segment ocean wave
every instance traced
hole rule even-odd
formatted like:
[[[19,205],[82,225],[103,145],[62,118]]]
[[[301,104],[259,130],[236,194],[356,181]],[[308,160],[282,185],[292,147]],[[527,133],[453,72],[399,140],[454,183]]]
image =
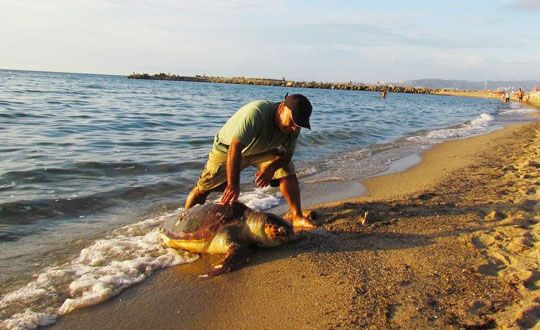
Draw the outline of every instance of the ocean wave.
[[[40,115],[31,113],[19,112],[14,112],[4,113],[0,112],[0,118],[12,119],[29,118],[40,118],[40,119],[50,117],[47,115]]]
[[[342,181],[346,180],[342,177],[332,176],[328,177],[324,177],[317,179],[304,181],[304,183],[312,183],[310,184],[316,183],[320,183],[338,181]]]
[[[178,190],[178,186],[169,182],[162,181],[151,185],[131,187],[118,188],[98,193],[72,197],[67,197],[52,199],[28,200],[4,203],[0,204],[0,224],[6,224],[12,226],[25,225],[45,220],[68,217],[83,217],[85,214],[98,212],[113,207],[123,205],[123,203],[132,202],[152,196],[162,196]]]
[[[16,186],[15,182],[9,182],[11,183],[0,184],[0,191],[3,191],[8,190]]]
[[[309,166],[305,168],[297,171],[297,175],[299,178],[303,178],[317,173],[317,168],[314,166]]]
[[[20,183],[24,182],[39,183],[61,182],[68,176],[89,178],[118,177],[174,173],[187,169],[200,169],[202,165],[196,161],[188,161],[180,163],[158,163],[146,162],[142,163],[136,162],[80,162],[62,167],[48,167],[46,168],[40,167],[24,171],[9,171],[0,175],[0,184],[14,181]]]
[[[324,145],[328,143],[349,141],[354,142],[352,141],[362,140],[363,137],[369,136],[369,129],[365,128],[360,129],[344,129],[328,131],[317,131],[311,132],[307,134],[301,135],[298,144],[304,146],[314,145],[317,146]]]
[[[518,103],[512,103],[510,107],[508,109],[504,109],[502,112],[503,115],[511,114],[509,115],[518,114],[528,114],[538,112],[538,110],[533,108],[527,107],[524,106]]]
[[[431,144],[440,143],[446,140],[451,139],[462,138],[483,133],[487,131],[490,124],[494,121],[494,117],[491,115],[483,112],[480,116],[462,125],[448,128],[433,130],[422,135],[406,138],[410,141]]]
[[[8,147],[0,147],[0,153],[8,153],[19,152],[21,149],[22,148]]]
[[[83,88],[94,89],[98,89],[100,90],[105,89],[107,88],[103,85],[97,84],[90,84],[82,86]]]
[[[101,196],[89,195],[75,198],[53,199],[30,200],[4,203],[0,204],[0,224],[5,224],[14,226],[21,225],[26,225],[44,220],[49,220],[61,217],[78,217],[88,211],[99,211],[116,205],[114,201],[110,197],[111,194],[98,194]]]
[[[181,210],[149,219],[136,224],[123,227],[115,231],[109,238],[98,240],[92,245],[82,250],[77,258],[66,264],[45,269],[34,280],[23,287],[0,297],[0,327],[11,329],[30,329],[53,324],[58,317],[74,310],[98,304],[116,295],[126,288],[143,280],[156,270],[196,260],[198,257],[189,253],[165,248],[161,246],[157,226],[171,216],[177,216]]]
[[[26,103],[19,101],[14,101],[0,100],[0,105],[4,106],[17,105],[23,105]]]

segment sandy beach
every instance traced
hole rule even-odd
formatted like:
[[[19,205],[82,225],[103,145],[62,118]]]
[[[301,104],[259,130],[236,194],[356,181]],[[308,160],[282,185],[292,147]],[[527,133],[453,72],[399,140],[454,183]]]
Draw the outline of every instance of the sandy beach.
[[[0,1],[3,32],[0,67],[0,330],[247,329],[540,329],[540,65],[537,33],[540,0],[389,2],[375,1],[317,2],[279,1],[279,8],[266,1],[193,2],[181,1]]]
[[[219,329],[440,328],[530,328],[539,326],[540,312],[540,208],[540,123],[512,126],[486,135],[443,143],[422,155],[422,162],[405,172],[372,178],[362,182],[369,190],[362,198],[315,206],[321,228],[305,235],[295,243],[271,250],[259,249],[255,251],[248,265],[239,271],[210,279],[197,278],[217,260],[211,257],[156,273],[141,285],[134,286],[103,304],[71,313],[61,317],[53,329],[133,329],[152,328]]]
[[[480,90],[472,91],[450,90],[443,90],[433,93],[439,95],[444,95],[466,97],[485,98],[502,99],[501,94],[490,90],[486,91]],[[540,105],[540,91],[526,91],[523,100],[523,102],[528,104],[539,109]],[[510,93],[510,100],[517,102],[519,101],[517,96],[515,92]]]

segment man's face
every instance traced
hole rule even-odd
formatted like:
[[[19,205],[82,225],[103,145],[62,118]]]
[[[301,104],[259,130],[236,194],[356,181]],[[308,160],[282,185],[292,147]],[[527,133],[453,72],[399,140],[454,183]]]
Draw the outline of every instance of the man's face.
[[[288,107],[283,104],[279,115],[279,127],[280,131],[284,133],[288,133],[300,131],[301,127],[295,124],[293,120],[292,113],[292,112]]]

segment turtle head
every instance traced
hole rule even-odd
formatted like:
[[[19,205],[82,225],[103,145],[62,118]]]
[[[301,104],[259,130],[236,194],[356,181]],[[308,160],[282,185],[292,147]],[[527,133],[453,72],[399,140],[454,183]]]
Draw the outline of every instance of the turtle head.
[[[268,247],[278,246],[291,240],[294,238],[294,234],[292,225],[280,217],[273,214],[264,212],[253,211],[247,213],[246,220],[249,236],[260,245]]]
[[[265,240],[264,245],[270,246],[274,246],[282,244],[288,242],[294,237],[293,226],[281,218],[273,214],[266,214],[267,216],[264,222],[264,232]]]

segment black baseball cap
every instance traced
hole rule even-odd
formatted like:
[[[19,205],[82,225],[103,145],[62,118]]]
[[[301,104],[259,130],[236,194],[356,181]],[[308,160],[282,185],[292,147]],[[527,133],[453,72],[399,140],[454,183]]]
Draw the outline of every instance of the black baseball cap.
[[[289,95],[286,93],[283,103],[292,111],[292,115],[294,123],[298,126],[306,128],[311,130],[309,119],[312,112],[312,106],[310,102],[304,95],[300,94],[295,94]]]

